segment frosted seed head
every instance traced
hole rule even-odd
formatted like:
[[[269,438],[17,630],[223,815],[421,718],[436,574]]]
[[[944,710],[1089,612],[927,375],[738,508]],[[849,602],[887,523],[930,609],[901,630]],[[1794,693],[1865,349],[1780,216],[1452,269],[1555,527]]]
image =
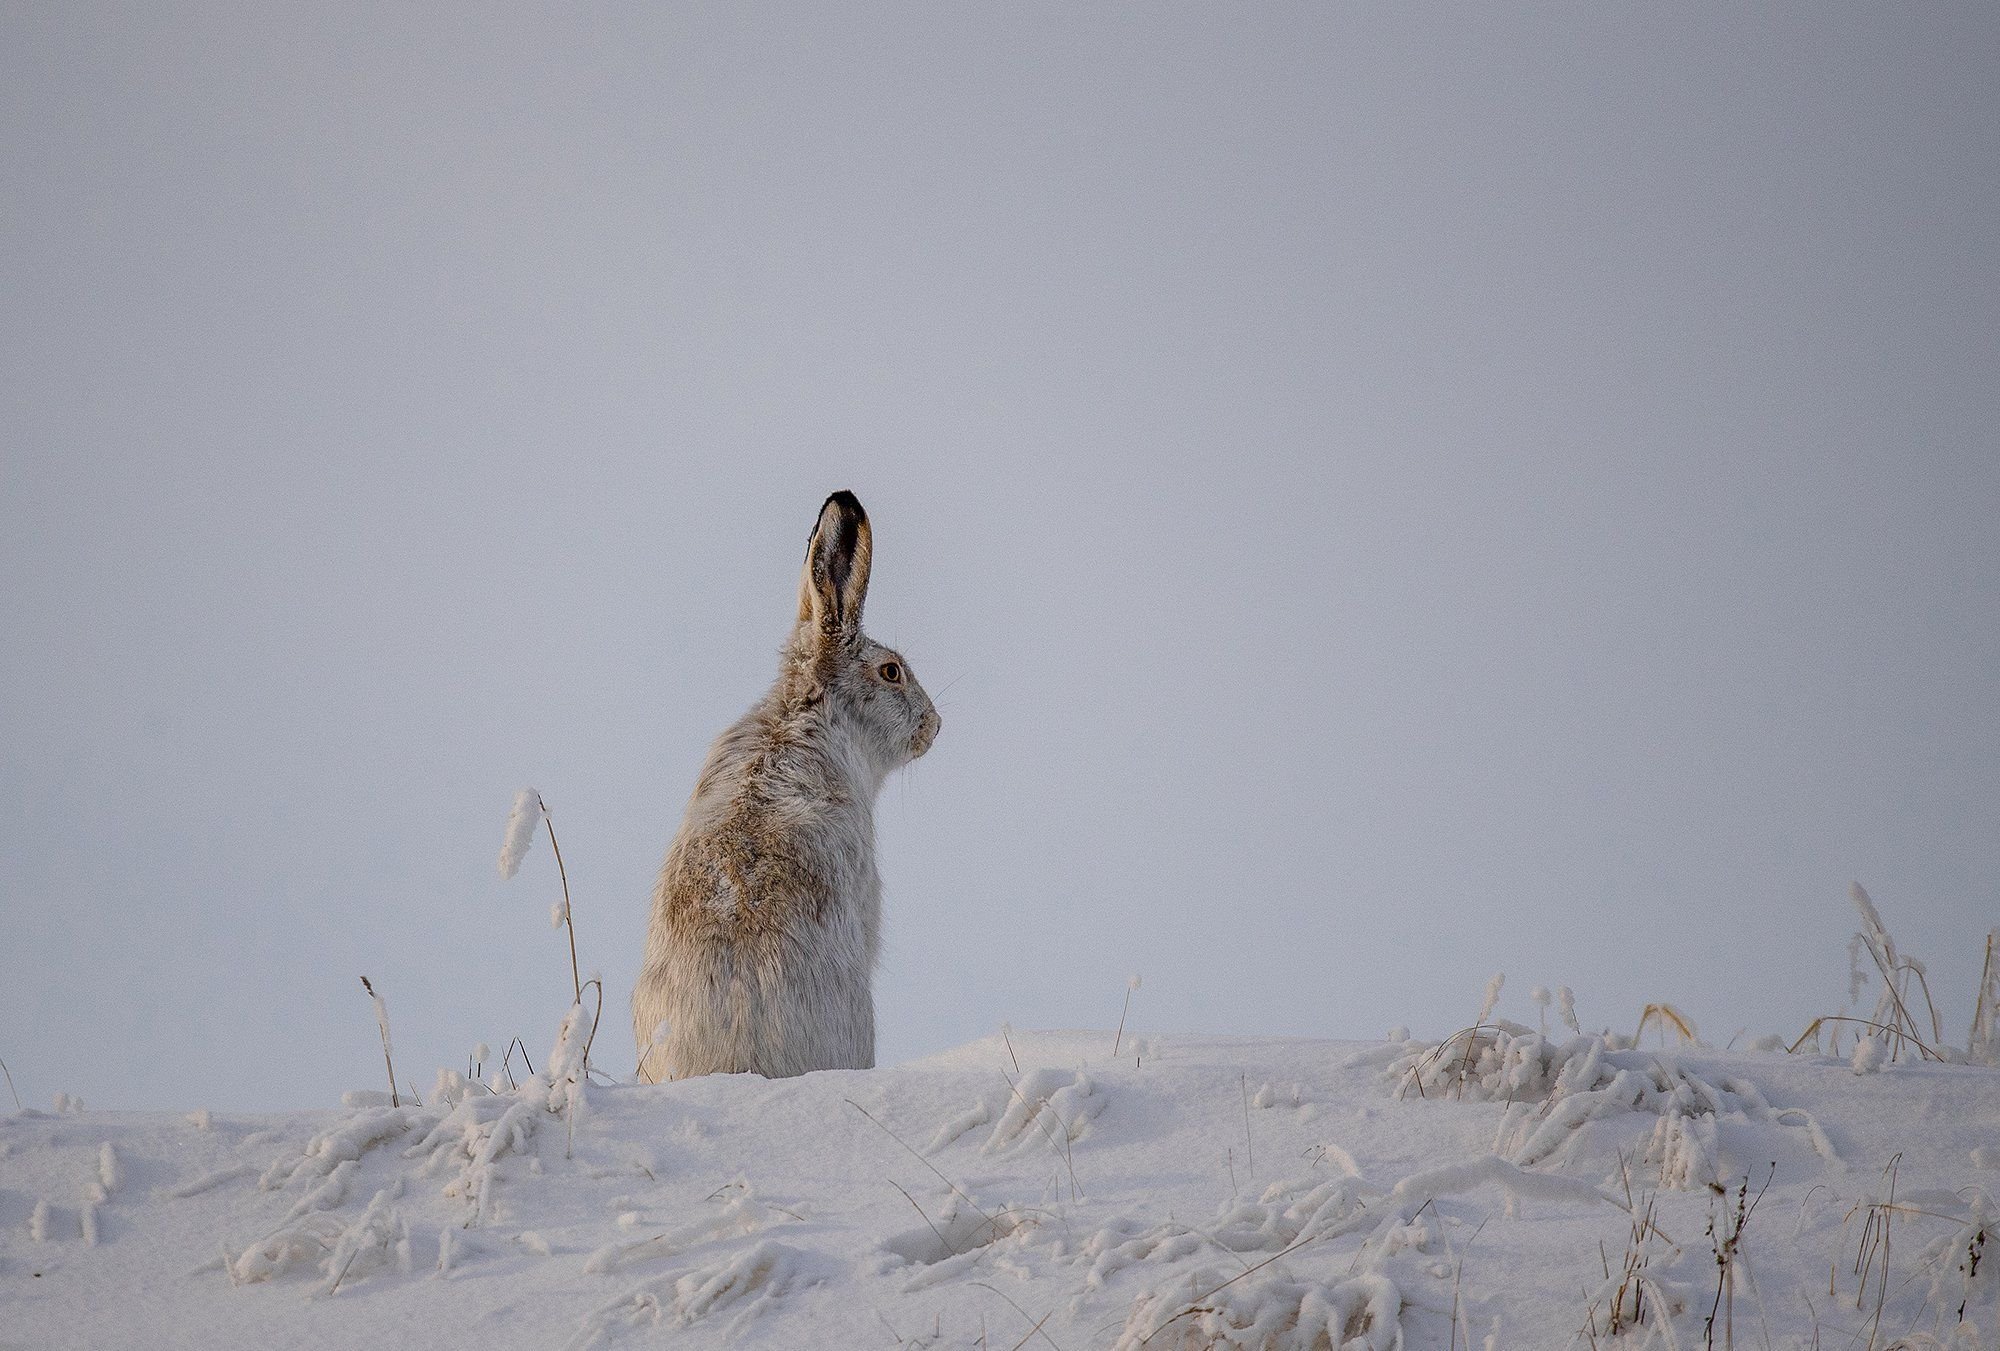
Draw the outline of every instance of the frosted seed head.
[[[1566,986],[1559,986],[1556,991],[1556,998],[1559,1015],[1563,1023],[1574,1033],[1580,1035],[1581,1031],[1574,1009],[1574,998],[1571,989]]]
[[[1485,1023],[1498,1002],[1505,978],[1504,972],[1498,972],[1490,979],[1485,988],[1482,1005],[1474,1024]]]
[[[531,787],[522,790],[517,794],[507,823],[506,832],[498,860],[498,870],[502,878],[510,879],[516,874],[521,861],[532,841],[543,812],[540,795]]]

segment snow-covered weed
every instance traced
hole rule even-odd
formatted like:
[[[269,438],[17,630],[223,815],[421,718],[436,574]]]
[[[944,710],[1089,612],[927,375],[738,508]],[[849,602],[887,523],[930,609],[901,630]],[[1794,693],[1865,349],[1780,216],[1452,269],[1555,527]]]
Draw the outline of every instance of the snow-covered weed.
[[[736,1314],[724,1329],[725,1335],[735,1337],[758,1314],[790,1293],[816,1285],[839,1273],[827,1257],[768,1240],[721,1256],[703,1267],[659,1277],[631,1289],[590,1314],[568,1346],[576,1351],[600,1345],[619,1328],[666,1325],[682,1328],[728,1309]]]
[[[1814,1150],[1837,1164],[1830,1142],[1805,1112],[1773,1108],[1754,1084],[1731,1075],[1712,1081],[1651,1054],[1618,1049],[1608,1034],[1578,1035],[1558,1044],[1520,1024],[1500,1019],[1461,1031],[1437,1044],[1409,1042],[1385,1050],[1393,1057],[1382,1075],[1398,1098],[1417,1096],[1506,1103],[1495,1137],[1495,1154],[1526,1167],[1554,1158],[1590,1121],[1637,1112],[1661,1117],[1643,1158],[1657,1170],[1662,1187],[1688,1189],[1720,1183],[1715,1121],[1721,1117],[1803,1127]]]
[[[792,1216],[758,1200],[746,1180],[724,1190],[731,1193],[715,1213],[645,1238],[611,1243],[598,1248],[586,1258],[583,1270],[592,1274],[615,1272],[633,1265],[676,1257],[694,1247],[717,1240],[746,1237]]]
[[[1673,1321],[1691,1305],[1688,1287],[1668,1274],[1683,1256],[1654,1222],[1656,1196],[1642,1193],[1629,1206],[1630,1221],[1620,1266],[1615,1272],[1606,1263],[1602,1282],[1589,1297],[1580,1334],[1596,1347],[1600,1335],[1608,1339],[1635,1337],[1637,1346],[1663,1345],[1671,1351],[1679,1349]]]
[[[952,1196],[935,1216],[919,1211],[924,1226],[892,1236],[881,1243],[886,1251],[918,1268],[903,1283],[907,1293],[956,1280],[976,1267],[1031,1276],[1039,1258],[1047,1257],[1061,1242],[1043,1231],[1044,1222],[1051,1218],[1049,1211],[1018,1205],[975,1207]]]
[[[1960,1192],[1956,1198],[1964,1208],[1948,1207],[1939,1212],[1926,1212],[1928,1217],[1942,1219],[1948,1227],[1921,1250],[1915,1264],[1919,1273],[1929,1272],[1928,1300],[1935,1305],[1935,1322],[1938,1332],[1955,1331],[1990,1315],[1989,1327],[2000,1328],[2000,1272],[1995,1271],[2000,1259],[2000,1212],[1988,1191],[1976,1187]]]
[[[1003,1072],[996,1087],[968,1110],[944,1124],[931,1139],[924,1153],[937,1153],[976,1128],[992,1123],[992,1129],[979,1148],[982,1155],[999,1156],[1018,1154],[1039,1142],[1046,1145],[1066,1172],[1073,1200],[1081,1197],[1081,1185],[1076,1175],[1073,1145],[1087,1134],[1090,1123],[1104,1110],[1107,1101],[1087,1072],[1045,1066],[1013,1078]]]
[[[298,1213],[232,1258],[225,1253],[227,1272],[234,1284],[265,1282],[301,1267],[317,1270],[323,1278],[311,1293],[324,1297],[382,1267],[393,1264],[401,1274],[409,1274],[411,1261],[408,1226],[391,1202],[402,1194],[402,1182],[398,1180],[377,1191],[359,1218],[346,1224],[320,1207],[307,1214]],[[352,1162],[340,1166],[351,1170]]]
[[[1398,1286],[1379,1274],[1365,1273],[1342,1279],[1300,1279],[1281,1267],[1232,1273],[1225,1268],[1204,1268],[1186,1275],[1169,1288],[1142,1297],[1129,1314],[1114,1351],[1134,1351],[1141,1347],[1173,1351],[1206,1351],[1210,1348],[1238,1348],[1242,1351],[1318,1351],[1329,1346],[1357,1351],[1388,1351],[1405,1345],[1400,1326],[1403,1298]]]
[[[387,1193],[379,1192],[360,1221],[348,1226],[329,1215],[350,1200],[366,1155],[394,1140],[415,1136],[400,1157],[418,1161],[419,1174],[448,1173],[441,1193],[467,1203],[466,1228],[492,1220],[500,1166],[506,1158],[528,1154],[530,1142],[552,1114],[565,1118],[572,1135],[585,1106],[580,1006],[571,1006],[544,1069],[503,1094],[449,1070],[441,1070],[429,1105],[371,1106],[356,1109],[313,1135],[302,1148],[275,1158],[258,1180],[261,1190],[302,1189],[277,1227],[228,1260],[229,1275],[238,1284],[272,1279],[301,1266],[313,1266],[322,1273],[324,1294],[392,1259],[408,1268],[408,1229],[387,1205],[404,1184],[398,1178]],[[244,1174],[240,1167],[220,1170],[175,1190],[174,1196],[191,1196]],[[440,1251],[439,1272],[448,1272],[454,1261],[449,1248]],[[114,1157],[100,1160],[100,1170],[118,1171]]]
[[[2000,1068],[2000,928],[1986,935],[1983,962],[1968,1041],[1967,1058],[1973,1063]]]
[[[992,1131],[980,1148],[981,1154],[998,1155],[1015,1151],[1038,1137],[1047,1140],[1060,1156],[1068,1157],[1068,1145],[1084,1136],[1089,1122],[1104,1109],[1105,1102],[1087,1073],[1046,1066],[1007,1083],[1007,1101]]]
[[[1170,1220],[1149,1225],[1116,1219],[1083,1240],[1070,1260],[1087,1264],[1085,1292],[1101,1291],[1127,1270],[1172,1271],[1132,1302],[1117,1347],[1367,1348],[1401,1346],[1402,1293],[1382,1269],[1424,1204],[1395,1189],[1386,1195],[1355,1176],[1316,1179],[1309,1176],[1271,1185],[1258,1201],[1230,1201],[1209,1223],[1197,1225]],[[1303,1279],[1283,1262],[1323,1243],[1366,1231],[1372,1232],[1351,1260],[1364,1269],[1340,1279]],[[1186,1265],[1192,1258],[1227,1253],[1234,1265]]]
[[[566,928],[572,971],[574,1001],[580,1005],[585,982],[580,978],[570,894],[564,865],[552,818],[541,795],[530,786],[518,792],[511,809],[498,861],[498,872],[503,879],[513,879],[539,825],[546,825],[561,884],[562,900],[551,909],[551,924]]]
[[[1850,1207],[1843,1228],[1861,1219],[1851,1269],[1855,1279],[1850,1305],[1867,1323],[1868,1347],[1877,1347],[1885,1318],[1908,1330],[1892,1347],[1957,1347],[1969,1329],[1969,1344],[1980,1347],[1978,1317],[1992,1305],[1993,1327],[2000,1330],[2000,1282],[1990,1260],[2000,1221],[1992,1196],[1984,1188],[1897,1194],[1901,1154],[1886,1165],[1879,1184]],[[1897,1256],[1908,1248],[1897,1246],[1896,1237],[1912,1225],[1925,1240],[1904,1276],[1893,1271]],[[1928,1316],[1930,1330],[1918,1329]]]
[[[1619,1206],[1618,1199],[1581,1180],[1526,1171],[1497,1156],[1482,1156],[1409,1174],[1385,1192],[1358,1176],[1294,1178],[1268,1187],[1259,1200],[1230,1202],[1204,1226],[1170,1220],[1148,1226],[1115,1221],[1082,1242],[1073,1261],[1088,1262],[1085,1291],[1102,1290],[1128,1269],[1171,1270],[1132,1304],[1119,1347],[1386,1347],[1407,1345],[1401,1323],[1408,1280],[1453,1270],[1434,1256],[1443,1245],[1436,1207],[1442,1199],[1496,1186],[1506,1194],[1508,1211],[1523,1197]],[[1292,1267],[1326,1269],[1329,1258],[1312,1256],[1349,1237],[1360,1237],[1359,1246],[1341,1251],[1341,1279],[1304,1279]],[[1234,1267],[1213,1264],[1216,1253],[1230,1256]],[[1412,1272],[1401,1269],[1408,1260],[1421,1257]]]
[[[1113,1058],[1117,1056],[1121,1044],[1132,995],[1141,988],[1142,980],[1141,975],[1135,974],[1129,978],[1117,1028],[1114,1037]]]
[[[390,1088],[389,1099],[391,1106],[401,1106],[394,1071],[389,1021],[384,1000],[375,990],[368,976],[360,975],[360,982],[372,1003],[385,1059],[385,1064]]]
[[[1749,1179],[1746,1174],[1736,1185],[1734,1206],[1729,1205],[1729,1190],[1718,1186],[1714,1188],[1721,1207],[1712,1199],[1706,1230],[1716,1270],[1716,1289],[1704,1326],[1706,1347],[1715,1348],[1719,1317],[1723,1347],[1728,1351],[1733,1347],[1734,1301],[1740,1273],[1748,1272],[1748,1257],[1744,1247],[1744,1236],[1750,1221],[1775,1177],[1776,1167],[1773,1163],[1764,1184],[1753,1197],[1749,1191]]]
[[[1862,924],[1850,939],[1849,1007],[1853,1006],[1871,982],[1879,986],[1875,1004],[1866,1016],[1846,1013],[1816,1017],[1787,1049],[1840,1056],[1843,1035],[1854,1037],[1851,1060],[1858,1073],[1868,1073],[1886,1063],[1918,1059],[2000,1067],[2000,935],[2000,928],[1988,933],[1966,1045],[1961,1049],[1947,1043],[1923,962],[1900,951],[1866,890],[1855,882],[1849,895]]]

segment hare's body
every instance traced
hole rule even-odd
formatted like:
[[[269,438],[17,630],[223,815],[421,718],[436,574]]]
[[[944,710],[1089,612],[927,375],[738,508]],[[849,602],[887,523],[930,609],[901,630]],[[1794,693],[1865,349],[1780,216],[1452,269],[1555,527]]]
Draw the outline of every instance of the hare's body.
[[[829,498],[809,546],[798,624],[784,650],[780,677],[762,701],[717,740],[708,757],[656,887],[645,957],[632,1005],[642,1080],[655,1081],[718,1072],[756,1072],[773,1078],[827,1068],[869,1068],[874,1062],[873,970],[878,948],[881,887],[874,856],[873,803],[888,772],[927,750],[938,729],[938,716],[897,655],[867,640],[858,628],[871,551],[867,520],[850,494]]]

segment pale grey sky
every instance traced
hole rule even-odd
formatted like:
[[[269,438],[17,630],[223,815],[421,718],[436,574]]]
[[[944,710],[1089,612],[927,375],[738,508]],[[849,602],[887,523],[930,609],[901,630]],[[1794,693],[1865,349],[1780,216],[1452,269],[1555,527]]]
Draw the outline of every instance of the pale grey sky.
[[[603,1060],[629,1070],[623,1020],[653,875],[706,745],[768,682],[818,502],[852,487],[877,526],[870,630],[905,649],[946,718],[937,749],[884,795],[887,955],[876,986],[886,1060],[1016,1026],[1109,1026],[1134,971],[1139,1030],[1376,1036],[1396,1022],[1441,1034],[1470,1020],[1486,978],[1574,986],[1585,1023],[1629,1027],[1648,999],[1681,1005],[1711,1038],[1797,1029],[1845,1000],[1848,881],[1867,884],[1963,1036],[1981,935],[2000,918],[2000,100],[2000,10],[1981,5],[1658,8],[1442,6],[78,6],[0,11],[0,768],[9,792],[0,866],[0,1052],[29,1100],[71,1090],[102,1107],[322,1104],[380,1072],[360,972],[385,993],[410,1078],[521,1033],[540,1058],[569,993],[548,853],[502,883],[493,866],[511,793],[533,782],[556,813],[584,957],[613,992]]]

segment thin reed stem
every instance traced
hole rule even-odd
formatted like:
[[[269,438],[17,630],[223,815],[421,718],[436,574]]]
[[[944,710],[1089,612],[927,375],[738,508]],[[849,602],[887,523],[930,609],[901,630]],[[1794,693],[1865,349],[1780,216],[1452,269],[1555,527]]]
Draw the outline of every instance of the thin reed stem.
[[[400,1098],[394,1075],[385,1003],[374,990],[368,977],[362,974],[360,981],[375,1007],[385,1060],[385,1065],[391,1089],[392,1107],[400,1107]]]
[[[580,1004],[583,985],[580,978],[569,889],[567,883],[566,872],[552,819],[541,796],[537,792],[537,804],[543,815],[544,822],[549,834],[552,850],[557,861],[564,899],[564,919],[568,937],[573,979],[574,1000]]]

